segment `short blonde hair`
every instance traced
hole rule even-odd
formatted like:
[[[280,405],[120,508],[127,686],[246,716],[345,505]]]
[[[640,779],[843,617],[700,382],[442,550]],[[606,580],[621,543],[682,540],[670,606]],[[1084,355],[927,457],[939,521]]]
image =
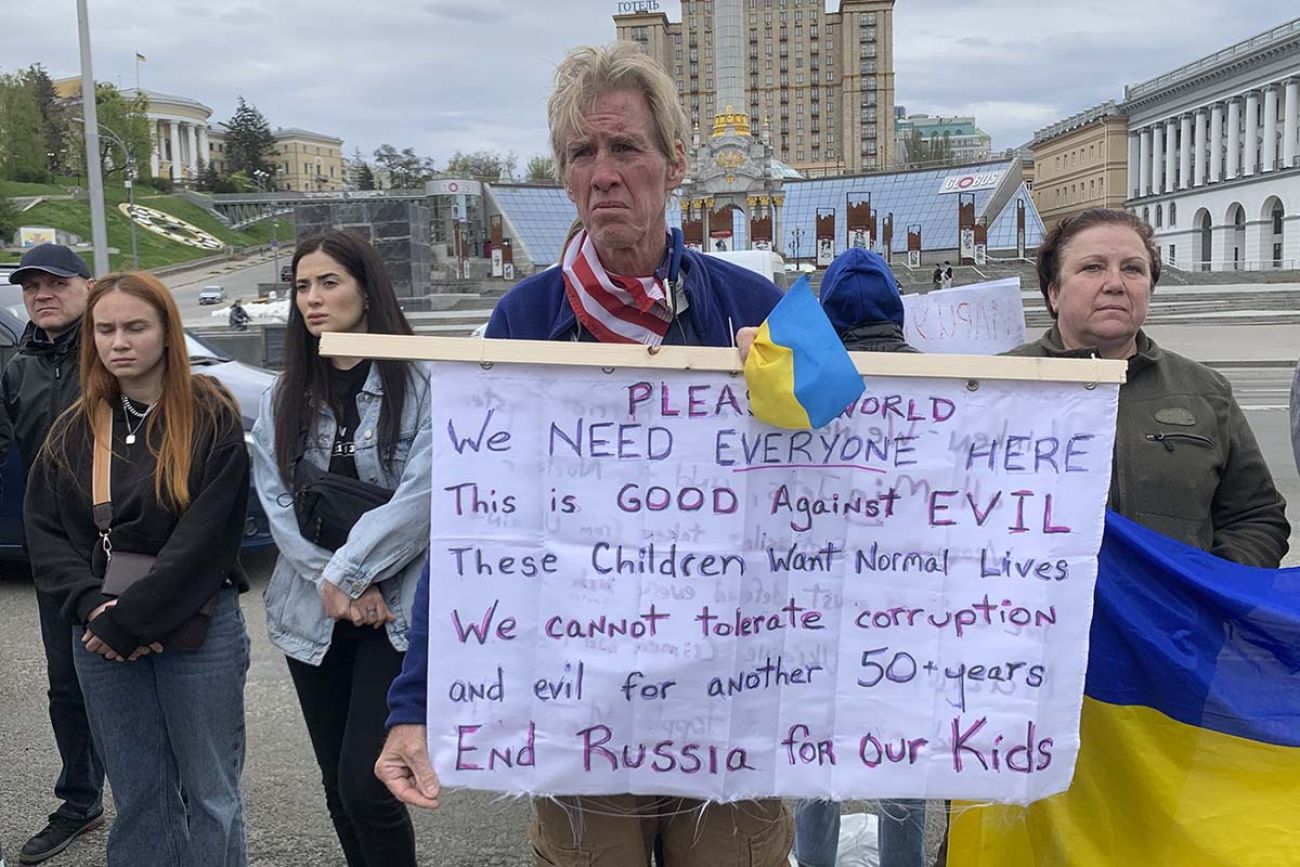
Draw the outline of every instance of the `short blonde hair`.
[[[572,50],[556,70],[554,88],[548,100],[548,118],[556,175],[563,183],[568,163],[568,144],[573,135],[584,128],[586,112],[598,96],[614,90],[633,90],[644,95],[649,110],[656,145],[671,165],[676,161],[675,145],[679,143],[688,150],[689,125],[685,114],[678,101],[675,84],[662,65],[642,52],[636,42],[620,41],[605,47],[584,46]]]

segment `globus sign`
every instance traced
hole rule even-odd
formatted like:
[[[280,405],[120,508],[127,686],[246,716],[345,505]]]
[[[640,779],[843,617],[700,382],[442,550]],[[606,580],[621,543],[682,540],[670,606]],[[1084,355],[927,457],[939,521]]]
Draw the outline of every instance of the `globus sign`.
[[[995,188],[1001,180],[1004,172],[994,172],[949,176],[942,182],[939,194],[963,193]]]
[[[467,195],[478,196],[482,195],[481,183],[477,181],[457,179],[440,179],[426,182],[425,190],[427,195]]]

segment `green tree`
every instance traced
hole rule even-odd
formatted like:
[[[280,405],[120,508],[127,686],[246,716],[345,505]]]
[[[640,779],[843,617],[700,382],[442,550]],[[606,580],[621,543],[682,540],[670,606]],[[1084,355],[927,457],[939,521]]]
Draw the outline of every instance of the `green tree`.
[[[367,163],[362,163],[356,174],[356,182],[359,190],[369,191],[376,189],[376,180],[373,171]]]
[[[214,166],[200,158],[198,175],[195,186],[196,190],[207,192],[216,192],[220,182],[220,178]]]
[[[0,196],[0,248],[11,244],[21,223],[21,217],[17,207],[11,199]]]
[[[374,190],[376,183],[374,173],[365,159],[358,146],[350,159],[345,160],[345,171],[359,190]]]
[[[99,143],[99,156],[104,179],[108,181],[114,178],[125,179],[127,158],[120,147],[105,130],[110,130],[122,139],[135,161],[137,177],[148,175],[150,164],[149,155],[153,146],[147,114],[148,102],[142,94],[136,93],[130,99],[110,83],[96,83],[96,108],[100,130]]]
[[[71,127],[71,101],[59,98],[52,79],[42,65],[34,64],[20,74],[21,81],[32,91],[40,117],[40,133],[43,149],[46,156],[46,167],[51,175],[62,175],[71,174],[81,165],[73,149],[75,140]]]
[[[418,156],[411,147],[398,150],[386,142],[374,151],[375,162],[389,175],[389,187],[395,189],[410,189],[418,187],[437,173],[433,159]]]
[[[267,120],[255,107],[250,105],[240,95],[233,118],[227,123],[226,150],[229,166],[232,173],[241,172],[251,176],[254,171],[261,171],[272,175],[275,170],[274,164],[267,159],[275,145],[275,139]]]
[[[456,152],[448,163],[446,170],[448,174],[488,181],[496,181],[504,174],[512,180],[517,162],[516,154],[510,153],[503,155],[493,150],[482,150],[469,153]]]
[[[544,183],[556,181],[553,157],[546,155],[536,155],[527,162],[526,177],[528,181]]]
[[[40,111],[33,91],[18,75],[0,75],[0,177],[15,181],[39,182],[48,180],[47,160],[41,137]]]

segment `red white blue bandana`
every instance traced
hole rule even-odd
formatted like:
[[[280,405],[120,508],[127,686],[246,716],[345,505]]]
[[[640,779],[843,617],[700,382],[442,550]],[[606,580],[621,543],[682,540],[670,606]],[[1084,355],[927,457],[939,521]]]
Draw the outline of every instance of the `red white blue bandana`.
[[[619,343],[636,343],[652,346],[660,346],[672,320],[664,281],[656,275],[645,277],[628,277],[609,274],[602,265],[588,233],[584,228],[569,243],[563,252],[562,268],[566,295],[582,327],[591,332],[600,342]]]

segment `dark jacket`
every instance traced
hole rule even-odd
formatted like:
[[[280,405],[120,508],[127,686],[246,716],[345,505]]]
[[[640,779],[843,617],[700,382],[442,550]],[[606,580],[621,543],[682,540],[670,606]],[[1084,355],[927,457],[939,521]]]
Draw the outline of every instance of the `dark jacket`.
[[[56,418],[80,396],[79,366],[80,322],[54,342],[30,321],[19,342],[19,352],[5,368],[0,380],[0,461],[5,459],[16,444],[28,473]]]
[[[1277,568],[1288,547],[1289,528],[1284,504],[1246,419],[1223,376],[1208,367],[1162,348],[1139,330],[1136,355],[1129,359],[1127,382],[1120,387],[1114,461],[1108,507],[1152,530],[1225,559],[1248,565]],[[1055,326],[1038,341],[1019,347],[1007,354],[1027,356],[1074,357],[1095,355],[1093,350],[1066,350]]]
[[[690,317],[688,322],[673,321],[664,343],[725,347],[733,344],[735,329],[761,324],[781,297],[780,291],[767,279],[726,262],[688,250],[682,256],[684,288],[690,306],[680,318]],[[498,302],[485,332],[488,338],[567,340],[582,337],[574,313],[565,294],[561,269],[553,268],[522,281]],[[428,616],[430,573],[427,561],[416,589],[413,620],[402,670],[390,688],[388,726],[426,723],[428,638]]]
[[[224,586],[236,586],[242,593],[250,586],[237,558],[243,534],[249,482],[249,458],[238,413],[226,411],[217,430],[196,418],[195,461],[189,477],[190,505],[181,515],[159,502],[154,492],[155,461],[142,439],[132,446],[125,445],[123,411],[115,406],[111,484],[113,520],[110,538],[113,549],[158,557],[152,569],[95,620],[95,634],[122,656],[172,633]],[[71,467],[60,467],[45,453],[34,465],[27,490],[24,515],[33,574],[38,588],[56,598],[70,623],[83,623],[95,608],[110,598],[101,593],[106,559],[92,515],[91,496],[92,437],[83,418],[73,419],[67,455]]]
[[[897,282],[887,264],[879,254],[860,248],[852,248],[835,259],[828,268],[821,282],[820,303],[848,351],[903,352],[917,352],[904,340],[903,331],[905,312]]]

